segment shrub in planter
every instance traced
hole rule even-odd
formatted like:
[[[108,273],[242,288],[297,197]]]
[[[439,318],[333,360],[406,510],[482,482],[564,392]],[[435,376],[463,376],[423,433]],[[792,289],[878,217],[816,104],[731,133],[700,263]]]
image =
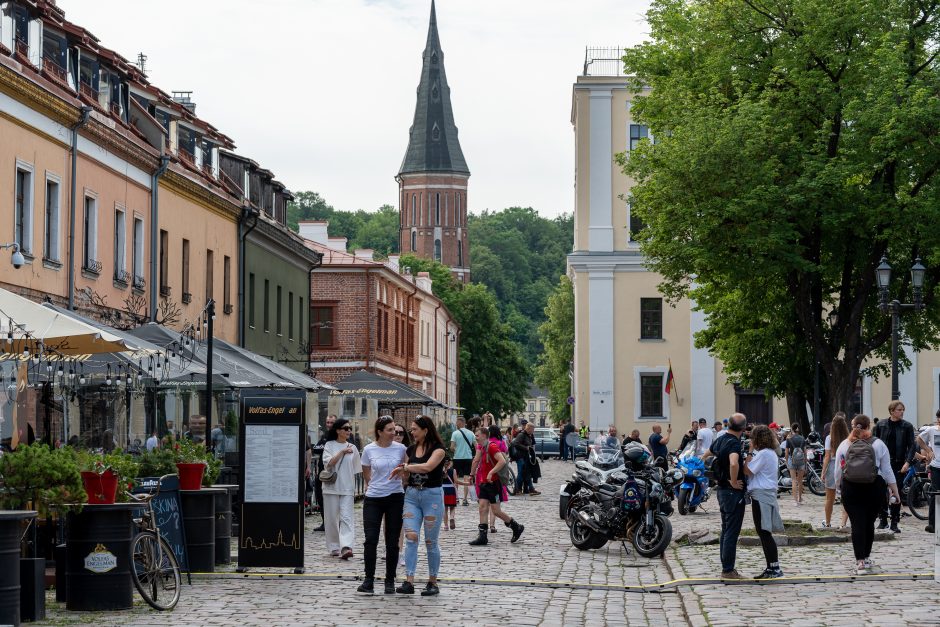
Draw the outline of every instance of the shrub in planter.
[[[141,453],[138,459],[138,477],[159,477],[171,474],[176,474],[177,470],[175,453],[171,447],[165,446],[149,451],[145,451]]]
[[[198,490],[202,485],[208,462],[208,452],[202,443],[197,443],[186,438],[182,438],[171,445],[175,456],[175,461],[180,480],[180,488],[184,490]]]
[[[61,511],[67,506],[74,505],[80,506],[86,500],[75,452],[68,448],[51,449],[45,444],[36,442],[29,446],[21,445],[13,452],[0,456],[0,509],[24,509],[30,507],[39,511],[41,518],[49,515],[51,509]]]

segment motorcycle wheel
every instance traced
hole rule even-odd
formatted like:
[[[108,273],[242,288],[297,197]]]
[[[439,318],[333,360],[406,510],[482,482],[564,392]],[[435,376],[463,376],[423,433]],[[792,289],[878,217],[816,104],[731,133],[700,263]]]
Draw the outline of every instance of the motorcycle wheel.
[[[598,534],[584,523],[576,514],[570,527],[570,538],[573,546],[582,551],[599,548],[606,543],[606,539],[602,536],[598,540]],[[598,544],[601,539],[602,543]]]
[[[689,506],[690,494],[690,490],[687,488],[680,488],[678,496],[678,510],[681,515],[685,515],[692,511]]]
[[[631,536],[632,543],[637,553],[646,558],[659,557],[664,553],[672,538],[672,526],[667,517],[658,514],[654,517],[653,530],[648,529],[645,524],[636,525]]]
[[[693,513],[697,510],[697,506],[689,506],[688,511],[689,513]]]
[[[566,506],[564,517],[567,526],[570,528],[575,517],[577,517],[577,511],[583,504],[583,500],[578,494],[570,497]]]
[[[817,473],[811,472],[808,477],[808,485],[809,489],[814,495],[821,496],[825,496],[825,487],[824,483]]]

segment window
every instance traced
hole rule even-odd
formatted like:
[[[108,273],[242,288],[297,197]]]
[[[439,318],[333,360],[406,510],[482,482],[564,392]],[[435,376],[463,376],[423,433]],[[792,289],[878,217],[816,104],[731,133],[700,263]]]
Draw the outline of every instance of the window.
[[[294,315],[293,304],[294,300],[292,291],[290,291],[288,297],[287,305],[288,311],[288,324],[287,328],[288,334],[288,340],[294,340]]]
[[[18,164],[16,170],[15,186],[14,235],[14,242],[18,244],[21,252],[28,255],[32,249],[31,245],[33,202],[33,190],[32,186],[33,176],[32,168]]]
[[[276,332],[278,336],[282,336],[282,288],[279,284],[276,288]]]
[[[114,223],[114,263],[115,279],[125,283],[127,282],[126,262],[126,222],[125,211],[116,208]]]
[[[441,222],[441,216],[440,197],[440,193],[437,193],[436,196],[435,220],[435,224],[440,226]]]
[[[269,280],[265,279],[264,283],[263,300],[263,326],[265,333],[270,331],[270,305],[269,301],[270,297],[269,287]]]
[[[160,238],[159,264],[160,275],[159,279],[161,295],[168,295],[169,290],[168,285],[168,257],[169,253],[168,248],[168,232],[161,229],[159,234]]]
[[[182,302],[187,303],[191,302],[190,282],[190,240],[183,238],[182,243]]]
[[[640,391],[641,395],[640,402],[640,418],[663,417],[663,375],[658,373],[656,374],[644,374],[640,376]]]
[[[534,412],[535,410],[535,401],[529,401],[528,404],[528,411],[530,412]]]
[[[304,301],[303,297],[298,297],[297,336],[298,342],[303,343],[304,341],[303,327],[304,321]]]
[[[434,245],[434,260],[441,261],[442,252],[441,248],[442,248],[440,239],[436,239]]]
[[[50,178],[47,174],[46,185],[43,250],[43,258],[49,261],[59,262],[59,250],[60,198],[60,183],[58,179]]]
[[[412,229],[411,238],[411,250],[415,252],[417,248],[416,244],[417,232],[413,230]]]
[[[540,412],[544,412],[548,411],[547,402],[546,400],[541,400],[540,403]]]
[[[641,298],[641,322],[640,339],[662,339],[662,298]]]
[[[84,261],[83,266],[84,269],[91,272],[96,272],[101,271],[97,261],[97,199],[91,196],[85,196],[84,201],[83,240]]]
[[[411,212],[411,224],[414,225],[416,224],[416,216],[417,218],[416,209],[416,195],[414,194],[412,195]]]
[[[223,256],[223,309],[224,313],[228,314],[232,311],[231,294],[231,258],[228,256]]]
[[[629,232],[630,241],[637,241],[638,234],[646,227],[646,224],[633,212],[631,203],[627,203],[627,208]]]
[[[206,283],[205,290],[205,300],[207,304],[213,298],[214,290],[214,253],[212,249],[207,249],[206,258],[206,272],[205,279]]]
[[[255,285],[255,277],[254,273],[249,273],[248,298],[248,323],[251,328],[255,328],[255,304],[256,300]]]
[[[133,244],[134,248],[133,271],[135,288],[139,285],[143,286],[144,246],[144,229],[143,220],[139,218],[134,218],[134,225]]]
[[[384,315],[382,311],[379,311],[377,318],[377,340],[376,345],[378,350],[382,350],[383,344],[384,333],[383,328],[383,319]]]
[[[388,313],[386,310],[383,314],[383,344],[382,349],[387,353],[389,349],[389,342],[388,338],[389,334],[388,327],[389,329],[388,320]]]
[[[457,267],[463,267],[463,258],[462,245],[462,241],[458,239],[457,244]]]
[[[632,152],[638,145],[641,140],[648,139],[649,135],[647,125],[631,124],[629,130],[630,134],[629,141],[629,148]]]
[[[311,346],[317,348],[326,348],[334,346],[334,338],[333,327],[335,306],[314,304],[311,309]]]

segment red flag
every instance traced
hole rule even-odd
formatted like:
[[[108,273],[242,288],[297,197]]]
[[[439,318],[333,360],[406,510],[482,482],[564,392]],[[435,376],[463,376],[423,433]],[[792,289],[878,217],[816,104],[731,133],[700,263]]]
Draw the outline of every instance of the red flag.
[[[669,360],[669,368],[666,379],[665,387],[665,391],[667,395],[671,394],[674,384],[674,377],[672,368],[671,364],[671,360]]]

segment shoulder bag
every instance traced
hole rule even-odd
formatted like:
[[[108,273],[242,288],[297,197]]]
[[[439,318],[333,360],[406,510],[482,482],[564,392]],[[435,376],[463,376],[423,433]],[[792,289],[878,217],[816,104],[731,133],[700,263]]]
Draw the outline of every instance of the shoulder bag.
[[[331,484],[336,481],[338,468],[344,460],[342,459],[332,468],[326,467],[318,473],[318,480],[323,484]]]

